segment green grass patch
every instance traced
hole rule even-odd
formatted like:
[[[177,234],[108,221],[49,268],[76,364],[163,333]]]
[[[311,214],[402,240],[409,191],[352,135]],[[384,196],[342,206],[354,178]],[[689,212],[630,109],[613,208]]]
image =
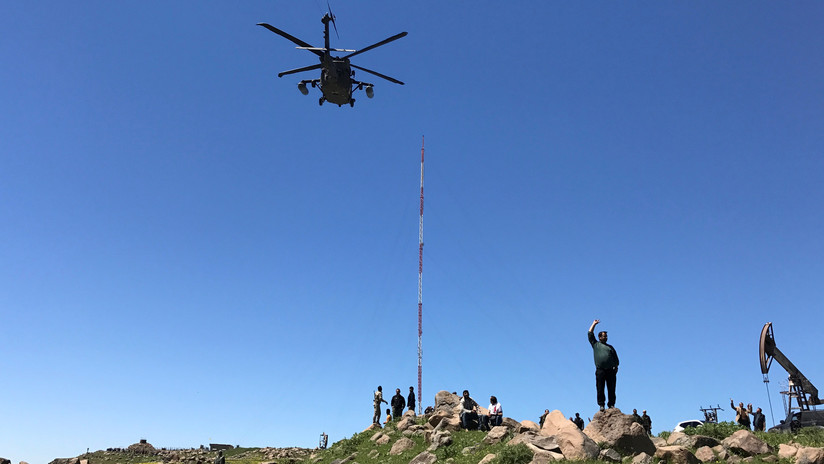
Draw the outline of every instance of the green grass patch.
[[[527,464],[532,461],[534,453],[525,444],[521,443],[513,446],[506,446],[498,453],[496,461],[499,464]]]
[[[356,434],[351,437],[335,443],[328,449],[320,452],[315,456],[321,458],[316,461],[312,458],[306,458],[302,463],[307,464],[315,462],[319,464],[328,464],[337,459],[344,459],[354,454],[356,455],[354,461],[360,464],[406,464],[416,456],[427,450],[429,445],[425,441],[424,436],[418,435],[408,436],[414,443],[414,447],[399,455],[389,455],[390,448],[404,435],[391,428],[383,431],[391,437],[389,444],[377,445],[369,439],[378,431],[372,430]],[[510,452],[504,442],[489,446],[482,441],[487,432],[477,431],[458,431],[451,434],[453,441],[451,445],[443,447],[433,452],[437,457],[439,463],[448,461],[452,464],[475,464],[488,454],[510,453],[506,463],[518,464],[525,454],[521,448]],[[526,451],[530,453],[530,459],[524,462],[531,462],[531,451],[525,446]]]
[[[697,427],[691,427],[684,430],[685,435],[695,435],[708,436],[720,440],[722,440],[728,437],[737,431],[746,429],[736,423],[732,422],[722,422],[718,423],[705,423],[704,425]]]

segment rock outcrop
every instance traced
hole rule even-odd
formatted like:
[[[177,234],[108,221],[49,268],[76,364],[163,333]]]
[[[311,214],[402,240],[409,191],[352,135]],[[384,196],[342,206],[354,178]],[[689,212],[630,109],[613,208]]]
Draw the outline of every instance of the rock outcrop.
[[[796,454],[796,464],[824,464],[824,449],[819,448],[807,447],[800,447]]]
[[[390,455],[399,455],[408,450],[413,448],[415,445],[414,441],[406,437],[401,437],[393,444],[389,452]]]
[[[546,418],[543,426],[540,431],[540,435],[553,437],[560,448],[565,459],[570,460],[580,460],[595,459],[599,456],[600,450],[599,446],[590,438],[581,431],[558,410],[553,410]]]
[[[665,461],[671,464],[699,464],[700,462],[692,452],[683,446],[675,445],[670,445],[656,449],[654,457]]]
[[[584,430],[584,434],[597,443],[604,443],[624,455],[634,455],[642,452],[654,455],[656,448],[642,425],[636,422],[631,415],[623,414],[618,408],[611,408],[601,412],[597,412]]]
[[[723,440],[722,444],[728,449],[737,454],[745,456],[753,456],[770,453],[771,449],[765,442],[757,438],[754,433],[748,430],[740,430],[735,432],[730,436]]]

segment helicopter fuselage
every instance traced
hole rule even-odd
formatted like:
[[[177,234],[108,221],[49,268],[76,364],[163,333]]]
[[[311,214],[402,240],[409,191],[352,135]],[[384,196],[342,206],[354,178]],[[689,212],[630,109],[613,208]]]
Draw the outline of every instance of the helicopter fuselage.
[[[323,64],[320,81],[320,87],[326,101],[335,104],[341,105],[350,103],[353,91],[353,86],[354,82],[352,78],[353,73],[348,60],[330,56],[321,58]]]

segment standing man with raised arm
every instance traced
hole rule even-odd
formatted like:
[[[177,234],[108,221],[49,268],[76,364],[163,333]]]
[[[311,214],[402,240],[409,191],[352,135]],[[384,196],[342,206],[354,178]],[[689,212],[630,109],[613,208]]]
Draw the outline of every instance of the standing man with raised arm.
[[[373,424],[380,425],[381,407],[381,403],[389,404],[383,399],[382,392],[382,386],[378,386],[376,391],[374,392],[373,407],[374,405]]]
[[[592,323],[588,331],[588,339],[593,349],[594,359],[596,370],[596,374],[597,402],[600,408],[600,411],[604,411],[605,402],[608,408],[614,407],[616,400],[615,390],[616,386],[616,378],[619,362],[618,356],[615,350],[611,345],[607,343],[607,332],[603,331],[599,332],[597,341],[593,332],[596,325],[600,323],[600,319],[595,319]],[[608,398],[605,397],[604,391],[605,385],[608,392]]]

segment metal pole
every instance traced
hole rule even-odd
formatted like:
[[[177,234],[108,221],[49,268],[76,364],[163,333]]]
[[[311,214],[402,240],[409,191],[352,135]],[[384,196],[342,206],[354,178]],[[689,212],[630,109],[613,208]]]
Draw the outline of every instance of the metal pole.
[[[419,265],[418,288],[418,383],[418,415],[422,414],[423,393],[422,390],[422,274],[423,252],[423,221],[424,199],[424,137],[422,136],[421,158],[420,181],[420,210],[419,233]]]

